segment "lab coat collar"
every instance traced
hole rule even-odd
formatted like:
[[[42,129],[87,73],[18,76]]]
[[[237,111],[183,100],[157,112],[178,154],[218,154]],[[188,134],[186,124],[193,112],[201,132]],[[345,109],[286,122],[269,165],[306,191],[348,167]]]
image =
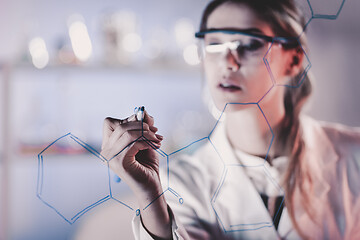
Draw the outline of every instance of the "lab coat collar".
[[[244,170],[244,167],[237,158],[226,135],[225,127],[223,123],[218,123],[217,127],[209,139],[219,156],[225,167],[225,176],[223,176],[219,183],[219,187],[215,193],[212,202],[215,211],[219,221],[225,232],[241,231],[239,233],[249,237],[256,233],[255,229],[262,229],[262,233],[266,235],[266,239],[277,239],[277,233],[272,224],[272,220],[259,194],[251,181],[247,176]],[[237,203],[232,211],[242,213],[229,216],[222,216],[222,212],[226,212],[229,207],[230,201],[227,197],[227,193],[231,195],[233,200],[235,195],[238,198]],[[264,168],[262,164],[258,166],[249,166],[252,167]]]
[[[336,170],[336,166],[339,157],[335,150],[335,146],[329,139],[320,123],[307,116],[301,116],[300,121],[303,133],[303,139],[305,144],[305,148],[301,159],[304,175],[311,177],[305,180],[304,186],[309,194],[308,196],[315,211],[314,214],[315,219],[311,219],[302,206],[303,206],[302,197],[298,189],[295,190],[294,196],[296,209],[295,214],[299,226],[309,232],[321,234],[321,229],[318,225],[314,224],[314,220],[321,224],[323,220],[326,209],[329,205],[329,189],[330,191],[329,179]],[[212,144],[215,148],[225,166],[241,166],[241,164],[235,155],[226,134],[224,123],[219,124],[209,139]],[[249,180],[242,169],[243,182],[242,186],[253,183]],[[265,220],[270,220],[270,216],[264,206],[262,215]],[[251,200],[259,206],[263,205],[259,196]],[[255,196],[256,190],[254,186],[251,191]],[[274,228],[272,235],[276,233]]]

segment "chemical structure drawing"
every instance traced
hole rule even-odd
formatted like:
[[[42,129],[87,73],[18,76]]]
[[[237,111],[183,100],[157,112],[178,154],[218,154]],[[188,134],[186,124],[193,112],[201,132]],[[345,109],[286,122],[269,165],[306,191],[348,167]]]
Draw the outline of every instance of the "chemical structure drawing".
[[[301,39],[303,34],[312,20],[316,19],[335,20],[337,19],[344,5],[345,0],[331,0],[326,2],[327,12],[324,13],[324,3],[320,1],[312,0],[306,0],[306,5],[310,13],[310,17],[305,24],[300,34],[295,38],[288,38],[289,41],[297,41],[300,48],[304,55],[303,63],[303,69],[296,79],[296,81],[289,84],[281,84],[276,81],[277,77],[271,70],[271,61],[269,61],[269,54],[271,53],[271,49],[276,45],[277,37],[275,37],[263,59],[272,80],[275,86],[281,86],[293,88],[298,88],[303,82],[312,66],[309,58],[301,42]]]
[[[308,25],[315,19],[334,20],[336,20],[341,12],[345,3],[345,0],[332,0],[326,1],[325,5],[323,1],[315,0],[301,0],[306,2],[307,7],[310,12],[310,18],[306,20],[305,26],[303,30],[303,32],[307,29]],[[300,37],[302,34],[301,32]]]
[[[284,196],[283,191],[284,192],[268,172],[266,167],[268,155],[274,139],[274,133],[264,113],[258,103],[247,104],[237,103],[228,103],[224,108],[222,114],[215,125],[209,136],[212,145],[220,157],[224,165],[224,171],[218,181],[217,188],[211,199],[211,203],[212,207],[215,212],[219,222],[225,232],[253,230],[273,226],[273,222],[268,219],[265,220],[255,215],[247,216],[244,219],[244,215],[236,215],[230,220],[222,215],[225,211],[222,206],[233,206],[230,211],[246,213],[247,211],[243,209],[250,207],[246,202],[242,202],[241,194],[253,194],[255,199],[259,200],[258,193],[251,186],[252,184],[246,176],[246,169],[250,168],[259,170],[272,186],[273,192],[277,195]],[[231,149],[229,146],[223,145],[226,140],[216,137],[218,136],[213,137],[213,133],[218,126],[221,123],[227,108],[236,108],[234,107],[249,108],[253,108],[258,109],[259,116],[261,116],[264,125],[268,126],[271,133],[268,140],[268,145],[264,147],[266,154],[263,159],[259,158],[252,162],[241,162]],[[225,197],[221,197],[227,195],[230,193],[237,196],[237,204],[233,204],[226,203],[229,199],[234,200],[233,198]],[[274,217],[276,218],[283,203],[281,202]],[[260,198],[259,206],[263,204]],[[245,184],[237,184],[240,182]]]
[[[80,217],[90,210],[104,202],[109,200],[113,200],[139,215],[140,211],[144,211],[163,194],[168,191],[178,197],[181,204],[183,200],[179,194],[167,184],[163,182],[164,191],[160,195],[149,201],[148,205],[142,209],[137,209],[134,203],[129,203],[122,199],[123,195],[119,194],[128,186],[117,176],[112,171],[109,166],[116,156],[117,156],[127,149],[134,143],[138,141],[142,141],[149,145],[156,153],[159,160],[160,167],[166,169],[169,174],[169,164],[168,155],[160,149],[155,147],[150,140],[145,137],[142,129],[141,136],[129,144],[115,156],[109,160],[104,157],[95,149],[71,133],[66,134],[50,144],[42,151],[38,155],[37,197],[46,205],[52,209],[67,222],[71,224],[75,223]],[[69,150],[67,150],[69,154],[80,153],[88,153],[85,162],[78,159],[72,156],[67,157],[68,162],[64,163],[67,167],[52,169],[48,163],[59,157],[51,154],[53,152],[59,152],[59,149],[68,149],[68,145],[74,146]],[[97,173],[101,173],[96,179],[93,173],[82,172],[82,167],[78,164],[96,165]],[[81,193],[87,189],[93,188],[99,185],[98,189],[102,189],[101,194],[95,191],[92,198],[81,198]],[[66,196],[59,196],[55,193],[57,189],[66,189],[68,193]],[[77,176],[84,175],[81,182]],[[61,153],[63,158],[65,153]]]
[[[333,20],[337,19],[344,5],[345,1],[346,0],[331,0],[326,2],[327,7],[331,9],[324,13],[323,10],[324,6],[324,2],[320,1],[311,0],[307,0],[309,7],[311,11],[312,17],[314,19],[318,18]]]
[[[112,199],[123,205],[131,210],[134,210],[134,203],[126,203],[126,200],[122,199],[124,198],[123,194],[125,186],[126,187],[127,187],[126,183],[121,180],[114,172],[110,170],[110,179],[114,180],[109,182],[110,186],[110,194],[112,197]],[[154,147],[154,151],[158,160],[159,160],[159,167],[163,169],[168,169],[168,158],[167,154],[160,150]],[[167,182],[163,182],[163,184],[164,192],[162,193],[154,199],[150,200],[147,206],[144,208],[142,210],[146,210],[147,207],[165,192],[168,190],[169,186]],[[150,146],[153,147],[149,141],[140,138],[136,141],[143,141]],[[114,159],[110,160],[114,162]],[[137,211],[141,211],[141,209],[139,209]]]
[[[163,151],[159,148],[158,148],[148,139],[144,135],[143,123],[144,121],[144,107],[134,109],[135,114],[138,115],[138,119],[140,120],[142,127],[142,132],[141,136],[136,139],[123,149],[116,155],[109,160],[109,165],[112,165],[111,161],[115,161],[113,160],[124,151],[125,151],[134,143],[138,141],[143,141],[147,144],[156,152],[159,162],[159,166],[161,169],[165,169],[165,175],[167,175],[163,178],[168,180],[162,182],[163,192],[153,199],[151,199],[147,205],[142,209],[137,209],[136,212],[137,215],[140,214],[140,211],[145,211],[151,204],[168,191],[178,198],[179,198],[179,202],[183,202],[181,196],[173,189],[169,185],[169,155]],[[120,203],[123,204],[132,210],[134,209],[128,205],[123,203],[120,198],[121,194],[116,194],[116,185],[110,181],[110,192],[111,198]],[[143,113],[140,116],[139,113]]]
[[[211,143],[209,137],[204,137],[196,141],[169,154],[170,171],[168,175],[169,179],[168,180],[171,185],[175,187],[178,192],[182,197],[177,204],[173,204],[174,207],[178,207],[185,202],[187,204],[191,204],[190,198],[194,198],[199,191],[203,188],[205,183],[202,182],[202,176],[206,176],[210,177],[214,182],[221,177],[225,168],[225,165],[222,161],[218,153]],[[167,198],[167,201],[175,203],[172,198]],[[203,156],[201,159],[197,157],[199,154]],[[194,175],[201,176],[197,179]],[[191,188],[187,187],[189,186],[194,186]]]
[[[56,140],[44,149],[38,156],[38,168],[37,191],[37,196],[43,203],[51,208],[67,222],[72,224],[82,216],[86,212],[100,204],[110,199],[108,183],[108,175],[107,162],[95,150],[72,134],[69,133]],[[86,199],[83,195],[83,192],[96,186],[100,191],[88,193]],[[82,164],[86,164],[97,170],[94,172],[85,171]],[[81,158],[75,156],[85,152],[89,153],[85,161]],[[59,164],[59,156],[53,153],[61,152],[61,164]],[[102,181],[94,181],[94,175],[99,176]],[[63,196],[59,195],[58,192],[67,193]]]
[[[271,53],[272,49],[275,45],[276,41],[277,38],[275,37],[268,50],[263,58],[264,63],[267,69],[271,79],[273,83],[273,87],[281,86],[285,87],[294,88],[298,88],[304,81],[307,76],[308,73],[312,66],[311,62],[299,39],[300,37],[299,35],[299,37],[295,39],[291,39],[291,41],[296,41],[296,43],[299,47],[299,50],[302,51],[303,57],[303,66],[300,72],[296,78],[294,79],[295,81],[286,84],[282,84],[277,81],[278,78],[271,69]]]
[[[280,218],[284,201],[284,191],[272,177],[265,166],[250,167],[248,166],[234,165],[227,167],[221,179],[218,189],[211,200],[212,207],[224,232],[244,231],[257,230],[263,228],[269,228],[274,226],[274,220]],[[279,203],[275,210],[276,212],[272,219],[270,216],[256,215],[257,208],[262,207],[264,203],[258,192],[253,188],[250,180],[246,176],[246,172],[248,168],[254,168],[262,174],[264,179],[271,183],[270,187],[274,195],[279,197],[280,202]],[[227,217],[223,215],[226,210],[223,206],[229,206],[231,203],[231,212],[240,212],[243,214],[238,214],[227,216]],[[230,192],[234,198],[228,198]],[[247,199],[251,198],[252,200],[250,205]],[[236,205],[233,201],[236,196]],[[244,198],[244,194],[246,194],[246,198]],[[239,184],[240,181],[243,184]]]
[[[271,61],[270,56],[276,37],[263,57],[264,63],[270,76],[269,89],[261,95],[260,99],[256,99],[252,102],[242,103],[226,103],[221,114],[209,135],[193,142],[169,154],[154,146],[151,141],[142,135],[119,152],[117,156],[127,149],[133,142],[143,141],[155,151],[160,161],[162,173],[163,192],[155,198],[150,200],[147,206],[142,209],[138,209],[133,205],[124,201],[119,193],[121,188],[125,183],[111,171],[109,166],[116,156],[110,159],[106,159],[102,155],[89,145],[70,133],[60,137],[43,150],[38,156],[38,171],[37,196],[43,203],[51,208],[67,222],[72,224],[87,212],[105,201],[113,200],[139,215],[141,211],[145,211],[152,203],[165,193],[170,193],[181,206],[192,191],[175,191],[178,181],[173,176],[172,168],[177,168],[176,170],[181,172],[177,160],[179,155],[183,155],[187,158],[191,158],[191,154],[182,154],[187,151],[194,152],[192,148],[199,150],[206,148],[213,160],[214,165],[217,171],[212,175],[217,184],[213,190],[209,202],[224,232],[245,231],[253,231],[263,228],[269,228],[274,226],[274,219],[281,215],[285,197],[285,192],[279,184],[267,166],[267,158],[274,140],[275,136],[266,116],[260,105],[263,99],[276,87],[283,87],[296,88],[300,87],[312,66],[309,58],[299,39],[313,19],[324,19],[335,20],[339,15],[346,0],[332,0],[331,4],[337,9],[332,12],[325,13],[317,10],[319,6],[313,6],[314,0],[306,0],[312,16],[306,23],[300,35],[295,39],[303,52],[305,64],[296,81],[290,84],[281,84],[277,81],[277,77],[271,69]],[[54,185],[48,173],[52,171],[47,168],[47,161],[52,157],[48,153],[58,144],[66,138],[78,147],[92,155],[104,177],[102,184],[104,192],[78,204],[71,212],[63,209],[55,193],[51,193],[51,189],[62,188],[67,186]],[[256,108],[262,121],[265,121],[271,133],[263,161],[255,164],[240,163],[230,149],[222,149],[222,145],[214,136],[217,128],[223,127],[221,122],[226,115],[226,108],[248,108],[250,107]],[[250,168],[258,170],[270,184],[275,196],[282,196],[274,217],[265,219],[255,215],[236,215],[231,219],[226,219],[222,214],[224,205],[234,212],[244,212],[243,208],[248,206],[242,202],[242,193],[253,195],[259,206],[265,206],[257,191],[250,187],[251,183],[244,173]],[[73,193],[80,192],[88,186],[86,182],[78,185],[75,190],[69,191],[68,205],[75,204],[72,200],[77,198]],[[238,203],[228,202],[227,195],[230,191],[237,196]],[[69,179],[69,173],[65,170],[57,169],[59,178]],[[202,170],[201,162],[193,162],[194,166]],[[237,184],[241,180],[244,184]]]

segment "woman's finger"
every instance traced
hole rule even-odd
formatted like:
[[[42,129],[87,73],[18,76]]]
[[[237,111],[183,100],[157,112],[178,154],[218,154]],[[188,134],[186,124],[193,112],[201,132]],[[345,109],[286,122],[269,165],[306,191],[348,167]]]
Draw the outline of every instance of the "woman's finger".
[[[145,150],[158,149],[161,147],[161,143],[159,142],[150,142],[143,140],[139,140],[141,141],[137,141],[130,145],[126,152],[126,155],[130,157],[134,157],[135,155],[139,153],[139,151]]]
[[[149,141],[153,144],[157,144],[161,142],[162,140],[162,136],[154,133],[151,131],[126,131],[120,138],[111,145],[109,144],[110,145],[104,147],[103,151],[106,156],[103,157],[107,158],[112,157],[123,151],[133,143],[137,141]]]
[[[107,143],[109,139],[109,138],[115,129],[116,127],[120,125],[120,119],[110,118],[112,117],[108,117],[104,120],[103,127],[103,134],[102,145],[101,149],[103,149]]]
[[[127,131],[147,131],[151,130],[148,124],[139,122],[129,122],[125,124],[120,124],[120,125],[116,127],[112,134],[110,136],[108,140],[108,144],[111,146]]]
[[[134,142],[131,144],[122,152],[120,153],[125,157],[123,157],[121,162],[116,161],[109,161],[109,165],[115,172],[119,172],[113,168],[117,168],[120,163],[120,169],[124,167],[125,165],[129,166],[130,165],[137,164],[135,158],[136,155],[141,151],[154,149],[154,145],[156,149],[160,148],[161,144],[162,143],[153,143],[150,145],[148,141],[143,140],[139,140],[139,141]],[[124,164],[122,161],[125,159],[133,159],[128,162]]]
[[[155,133],[159,130],[154,126],[154,119],[148,114],[146,110],[144,112],[144,117],[143,121],[137,119],[136,113],[125,119],[119,119],[108,117],[104,120],[103,131],[103,139],[101,149],[103,149],[108,145],[112,146],[126,131],[134,131],[138,130],[147,131],[149,130]]]
[[[150,115],[149,114],[145,109],[144,113],[144,117],[143,122],[147,123],[148,125],[153,126],[154,124],[154,118]]]

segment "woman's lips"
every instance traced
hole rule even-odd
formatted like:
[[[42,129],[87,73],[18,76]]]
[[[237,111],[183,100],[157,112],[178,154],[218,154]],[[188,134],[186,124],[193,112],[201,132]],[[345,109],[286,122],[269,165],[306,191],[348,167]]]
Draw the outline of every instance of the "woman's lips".
[[[218,86],[218,88],[222,90],[222,91],[229,92],[235,92],[243,90],[241,88],[241,87],[228,83],[220,83]]]

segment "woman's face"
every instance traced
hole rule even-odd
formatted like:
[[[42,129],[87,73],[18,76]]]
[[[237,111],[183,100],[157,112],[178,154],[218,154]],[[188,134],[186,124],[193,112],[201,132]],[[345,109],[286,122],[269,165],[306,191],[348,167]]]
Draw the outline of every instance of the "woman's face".
[[[228,49],[220,53],[214,54],[205,53],[203,62],[205,74],[213,100],[218,109],[221,111],[226,103],[243,103],[258,102],[270,89],[273,85],[270,75],[263,60],[264,55],[270,46],[270,43],[265,42],[264,50],[257,54],[250,54],[246,57],[236,53],[236,50],[232,50]],[[269,36],[275,36],[269,25],[263,21],[246,5],[229,3],[226,3],[221,5],[212,12],[208,18],[207,23],[207,28],[233,28],[250,31],[256,33]],[[266,58],[269,60],[273,75],[278,78],[284,78],[286,65],[289,61],[289,54],[281,48],[279,44],[274,44]],[[245,42],[250,40],[246,36],[239,34],[213,33],[204,35],[204,45],[210,45],[241,40],[239,41]],[[254,46],[262,47],[256,41]],[[283,96],[276,98],[283,99]]]

